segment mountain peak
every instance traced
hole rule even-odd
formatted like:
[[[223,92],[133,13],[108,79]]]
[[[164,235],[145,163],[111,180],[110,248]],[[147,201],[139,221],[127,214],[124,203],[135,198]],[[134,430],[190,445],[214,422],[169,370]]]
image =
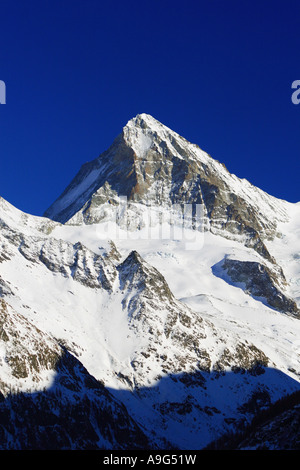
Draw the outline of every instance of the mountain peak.
[[[127,124],[123,127],[123,131],[122,135],[127,145],[133,149],[137,158],[145,159],[149,151],[149,150],[156,149],[162,144],[166,147],[168,141],[174,141],[177,139],[181,139],[181,137],[169,128],[150,115],[145,113],[142,113],[129,120]]]
[[[153,128],[159,128],[164,127],[162,128],[167,128],[167,127],[151,115],[146,113],[142,113],[138,114],[134,117],[130,119],[124,127],[128,127]]]
[[[152,123],[156,123],[160,122],[156,120],[152,115],[145,113],[142,113],[138,114],[129,120],[127,124],[128,125],[132,124],[136,126],[141,126],[143,122],[151,124]]]
[[[169,209],[176,204],[184,204],[201,205],[206,219],[205,224],[212,232],[226,236],[242,236],[248,246],[253,247],[266,258],[271,260],[262,240],[276,236],[277,223],[287,220],[286,204],[264,192],[247,181],[230,174],[226,167],[195,145],[167,127],[148,114],[142,113],[129,120],[111,146],[96,159],[84,165],[63,193],[43,215],[60,223],[83,224],[93,224],[103,221],[104,209],[112,201],[117,204],[120,197],[125,196],[129,202]]]

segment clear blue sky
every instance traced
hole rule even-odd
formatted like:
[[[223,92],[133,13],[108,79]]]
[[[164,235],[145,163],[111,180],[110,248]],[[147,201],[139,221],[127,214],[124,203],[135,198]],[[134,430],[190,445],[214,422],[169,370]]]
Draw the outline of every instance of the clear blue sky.
[[[274,196],[294,202],[299,201],[300,107],[291,103],[292,81],[300,79],[300,0],[187,0],[183,1],[155,0],[148,1],[44,0],[0,0],[0,79],[6,82],[6,105],[0,105],[0,195],[20,209],[39,216],[55,200],[77,172],[82,164],[95,158],[107,148],[129,119],[140,113],[150,114],[224,163],[231,172],[248,180]]]

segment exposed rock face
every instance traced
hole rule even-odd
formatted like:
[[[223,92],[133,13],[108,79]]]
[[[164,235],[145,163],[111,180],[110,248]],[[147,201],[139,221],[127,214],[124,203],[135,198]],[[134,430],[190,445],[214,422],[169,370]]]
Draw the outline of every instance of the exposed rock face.
[[[234,284],[243,288],[248,293],[256,298],[260,298],[268,303],[273,308],[279,311],[294,315],[298,318],[300,318],[300,311],[295,301],[284,294],[284,284],[286,284],[285,278],[282,270],[275,272],[263,264],[253,261],[243,261],[227,258],[224,260],[217,264]],[[222,276],[222,271],[213,267],[215,274]]]
[[[11,389],[11,383],[16,382],[15,387],[22,389],[22,384],[28,380],[32,384],[41,382],[43,384],[44,375],[51,376],[61,355],[61,350],[58,344],[53,339],[33,325],[29,323],[27,319],[13,310],[2,297],[0,300],[0,337],[2,352],[1,364],[6,376],[2,375],[0,381],[0,391],[5,396]]]
[[[70,277],[79,282],[92,288],[102,288],[110,290],[117,274],[114,265],[110,259],[94,253],[79,242],[74,244],[61,240],[37,236],[29,236],[6,227],[2,229],[2,233],[3,237],[17,247],[22,256],[32,263],[42,263],[51,271],[55,273],[61,273],[66,277]],[[6,252],[6,257],[10,256]],[[4,286],[2,289],[9,288]],[[0,281],[0,290],[1,288],[1,279]]]
[[[104,220],[106,207],[119,204],[119,196],[125,196],[133,211],[135,202],[151,206],[166,207],[176,204],[197,204],[203,207],[203,228],[227,237],[242,236],[247,246],[254,248],[267,259],[272,259],[264,243],[264,238],[273,238],[277,231],[277,221],[287,220],[284,203],[273,198],[244,180],[230,174],[224,165],[213,159],[196,145],[192,144],[148,115],[142,114],[128,122],[110,148],[93,161],[84,165],[63,193],[45,213],[46,217],[60,222],[92,224]]]

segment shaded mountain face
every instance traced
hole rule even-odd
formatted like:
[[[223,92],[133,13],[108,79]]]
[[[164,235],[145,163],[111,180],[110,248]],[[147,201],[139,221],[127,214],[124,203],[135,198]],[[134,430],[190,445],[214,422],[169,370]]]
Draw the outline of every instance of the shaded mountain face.
[[[46,217],[35,217],[18,210],[0,198],[0,432],[2,448],[141,449],[200,449],[225,433],[238,430],[260,410],[268,408],[275,400],[299,389],[300,363],[298,338],[300,334],[299,311],[299,207],[274,198],[228,172],[222,164],[151,117],[143,114],[129,121],[110,148],[94,161],[84,165],[65,191],[46,212]],[[195,224],[195,214],[189,220],[187,235],[202,233],[192,250],[173,227],[181,221],[182,207],[201,207],[201,225]],[[171,230],[161,233],[149,230],[162,223]],[[149,220],[149,213],[160,216]]]
[[[299,402],[300,398],[299,391],[280,399],[266,409],[258,412],[249,425],[240,429],[238,433],[223,436],[207,446],[208,450],[299,450],[300,446],[300,433],[299,429],[300,417],[300,409]]]

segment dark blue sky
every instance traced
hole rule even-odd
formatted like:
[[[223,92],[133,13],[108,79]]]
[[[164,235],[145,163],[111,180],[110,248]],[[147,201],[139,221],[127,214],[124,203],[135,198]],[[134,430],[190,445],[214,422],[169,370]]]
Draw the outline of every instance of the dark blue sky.
[[[149,1],[43,0],[36,1],[0,0],[0,79],[6,83],[6,105],[0,105],[0,152],[1,158],[0,195],[25,212],[41,215],[63,190],[84,163],[95,158],[107,148],[129,119],[140,113],[148,113],[224,163],[231,172],[248,180],[274,196],[294,202],[299,201],[300,107],[291,103],[292,81],[300,79],[300,0],[231,0],[183,1],[153,0]]]

